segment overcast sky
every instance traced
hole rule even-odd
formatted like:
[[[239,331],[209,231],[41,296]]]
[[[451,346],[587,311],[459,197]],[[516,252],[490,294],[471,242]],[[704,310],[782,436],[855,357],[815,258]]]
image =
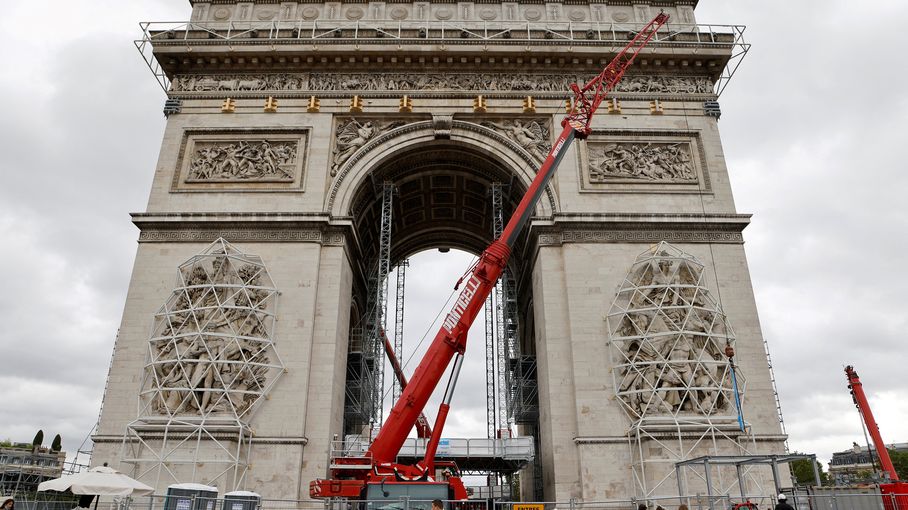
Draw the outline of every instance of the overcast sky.
[[[723,113],[720,126],[738,211],[756,215],[744,235],[763,331],[770,344],[791,448],[827,457],[864,437],[845,385],[843,364],[854,363],[863,379],[885,439],[908,442],[908,378],[904,377],[906,316],[908,206],[905,201],[908,98],[903,92],[906,77],[900,20],[908,19],[908,4],[901,0],[850,1],[766,0],[762,1],[702,0],[697,10],[699,22],[748,25],[746,35],[753,48],[721,99]],[[0,437],[29,442],[39,427],[48,438],[61,432],[66,450],[75,452],[96,421],[111,351],[123,307],[138,235],[127,213],[144,210],[165,122],[160,110],[165,97],[132,45],[140,21],[186,19],[190,8],[186,0],[128,1],[98,0],[4,1],[0,27],[5,69],[0,73],[0,97],[5,98],[0,127],[0,289]],[[407,297],[415,302],[407,318],[431,317],[448,296],[446,290],[468,264],[469,256],[453,253],[413,264]],[[471,375],[454,402],[463,410],[451,419],[450,435],[484,435],[482,334],[474,331],[466,372]],[[418,339],[429,326],[408,320],[408,333]]]

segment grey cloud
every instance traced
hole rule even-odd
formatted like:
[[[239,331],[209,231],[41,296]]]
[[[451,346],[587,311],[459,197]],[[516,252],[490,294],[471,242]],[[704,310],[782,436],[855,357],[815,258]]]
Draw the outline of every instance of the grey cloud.
[[[908,7],[898,3],[879,3],[858,12],[842,3],[773,1],[756,3],[732,2],[700,3],[698,20],[749,24],[747,39],[755,45],[721,100],[724,112],[720,123],[730,176],[739,210],[756,214],[745,235],[752,277],[765,336],[770,344],[792,449],[815,451],[825,458],[863,437],[847,392],[842,364],[855,363],[870,394],[891,390],[905,396],[908,386],[901,374],[904,357],[899,355],[906,320],[900,290],[908,281],[901,263],[908,213],[902,194],[908,186],[903,164],[904,124],[908,109],[895,83],[903,83],[908,72],[886,63],[900,59],[899,33],[882,29],[885,20],[905,16]],[[896,425],[907,417],[895,413],[888,441],[902,441]]]

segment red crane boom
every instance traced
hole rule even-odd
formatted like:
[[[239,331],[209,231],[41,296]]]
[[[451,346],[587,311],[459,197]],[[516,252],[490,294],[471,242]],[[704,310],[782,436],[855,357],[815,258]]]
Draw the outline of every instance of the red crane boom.
[[[347,468],[335,470],[334,475],[349,475],[351,480],[315,480],[310,485],[310,496],[316,498],[339,497],[367,497],[369,485],[380,485],[380,493],[386,498],[391,496],[390,487],[396,483],[434,483],[434,456],[443,428],[465,350],[467,333],[507,263],[518,235],[524,227],[573,139],[584,139],[590,134],[592,117],[608,93],[613,90],[637,55],[652,39],[669,17],[663,11],[641,30],[596,77],[583,86],[572,84],[573,110],[562,122],[563,129],[501,234],[482,254],[467,279],[462,291],[413,375],[366,454],[365,460],[371,463],[368,470],[352,467],[356,460],[338,459]],[[398,464],[395,460],[409,432],[417,422],[430,396],[453,358],[457,358],[427,446],[424,459],[415,465]],[[466,492],[459,477],[450,477],[446,483],[453,497],[439,499],[466,499]]]
[[[870,435],[873,440],[875,449],[880,460],[882,470],[888,474],[891,481],[899,481],[898,475],[891,460],[886,446],[880,433],[878,425],[873,416],[869,403],[863,390],[862,384],[853,366],[849,365],[845,369],[846,374],[853,399],[861,414],[867,429]]]

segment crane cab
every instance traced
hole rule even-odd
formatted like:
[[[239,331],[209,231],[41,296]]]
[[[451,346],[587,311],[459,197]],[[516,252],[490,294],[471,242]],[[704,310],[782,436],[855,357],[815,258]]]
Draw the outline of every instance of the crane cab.
[[[366,484],[365,497],[372,510],[404,510],[401,506],[401,502],[405,497],[408,501],[408,509],[413,510],[431,510],[433,500],[437,499],[443,502],[454,499],[450,486],[447,482],[403,481],[387,481],[383,482],[370,482]]]

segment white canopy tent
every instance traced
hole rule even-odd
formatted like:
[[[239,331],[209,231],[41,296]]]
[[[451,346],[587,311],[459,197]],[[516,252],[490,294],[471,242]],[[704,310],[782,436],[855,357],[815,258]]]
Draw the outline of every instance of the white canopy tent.
[[[37,491],[57,491],[62,492],[68,490],[74,494],[81,495],[112,496],[120,496],[118,497],[148,495],[154,492],[153,488],[129,477],[107,466],[100,466],[89,470],[40,483]]]

